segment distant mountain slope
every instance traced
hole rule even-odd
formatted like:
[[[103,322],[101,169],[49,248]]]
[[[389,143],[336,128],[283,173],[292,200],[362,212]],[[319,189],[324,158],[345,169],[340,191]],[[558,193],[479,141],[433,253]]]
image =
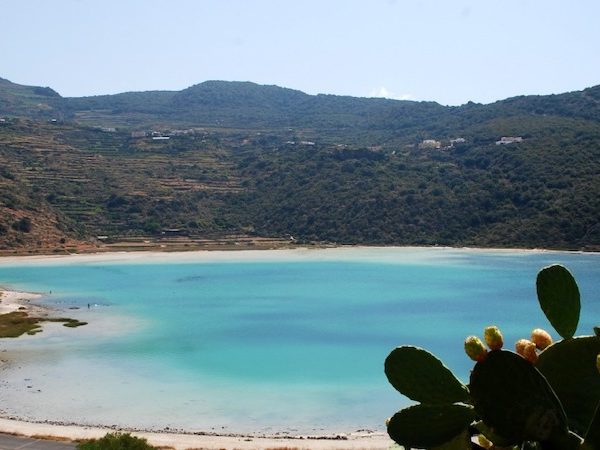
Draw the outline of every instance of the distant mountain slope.
[[[310,96],[300,91],[280,87],[272,85],[260,85],[250,82],[206,81],[178,92],[174,97],[174,104],[186,107],[223,107],[228,108],[232,107],[273,108],[290,108],[307,100]]]
[[[0,80],[0,252],[18,248],[44,248],[55,245],[59,252],[84,240],[149,240],[172,236],[202,241],[208,237],[245,235],[283,239],[293,242],[520,247],[600,250],[600,86],[560,95],[515,97],[487,105],[469,103],[455,108],[432,103],[305,94],[299,91],[250,83],[209,81],[178,92],[156,91],[78,98],[63,98],[48,88],[27,87]],[[52,120],[60,113],[65,120]]]
[[[522,96],[510,98],[491,105],[496,107],[499,114],[505,115],[510,114],[551,115],[592,120],[600,120],[600,86],[596,86],[579,91],[555,95],[539,96]]]
[[[207,81],[179,91],[157,91],[135,92],[88,97],[63,98],[50,88],[22,86],[0,78],[0,115],[40,118],[57,115],[89,125],[137,128],[196,126],[237,128],[245,129],[254,128],[303,127],[336,134],[336,129],[358,134],[366,131],[379,131],[378,140],[385,140],[399,132],[428,133],[438,134],[444,130],[462,131],[476,123],[507,117],[546,115],[593,120],[600,120],[600,86],[558,95],[540,96],[520,96],[485,105],[470,103],[457,107],[446,107],[433,102],[421,102],[328,95],[309,95],[300,91],[274,86],[267,86],[246,82]]]
[[[90,116],[95,121],[102,121],[106,124],[138,127],[152,127],[159,123],[175,126],[187,125],[249,129],[254,128],[293,127],[313,128],[318,130],[331,129],[385,129],[396,126],[406,128],[424,120],[447,113],[450,109],[431,102],[403,102],[385,99],[373,99],[326,95],[309,95],[299,91],[273,86],[265,86],[247,82],[206,81],[178,92],[151,92],[127,93],[114,95],[65,99],[68,110],[77,120],[90,124]]]
[[[64,99],[55,91],[48,87],[26,86],[13,83],[6,79],[0,78],[0,116],[18,116],[36,118],[53,118],[62,117],[64,104]]]
[[[82,97],[64,98],[65,103],[71,112],[88,111],[98,110],[111,114],[119,114],[131,112],[137,112],[155,114],[160,114],[164,112],[169,108],[175,92],[167,91],[146,91],[144,92],[129,92],[117,94]]]

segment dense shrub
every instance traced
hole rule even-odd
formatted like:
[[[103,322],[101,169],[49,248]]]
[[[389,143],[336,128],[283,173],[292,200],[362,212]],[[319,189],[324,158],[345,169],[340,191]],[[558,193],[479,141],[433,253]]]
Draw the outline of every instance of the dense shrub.
[[[155,448],[148,444],[146,439],[136,437],[129,434],[115,433],[108,433],[103,438],[86,441],[78,444],[77,449],[80,450],[151,450]]]
[[[28,233],[30,232],[32,228],[32,224],[31,219],[27,217],[24,217],[19,220],[14,222],[12,226],[13,229],[23,232]]]

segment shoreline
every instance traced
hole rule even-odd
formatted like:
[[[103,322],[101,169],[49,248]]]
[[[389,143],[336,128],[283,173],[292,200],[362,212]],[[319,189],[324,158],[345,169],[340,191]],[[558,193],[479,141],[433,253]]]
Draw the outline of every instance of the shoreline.
[[[78,440],[100,438],[109,432],[123,432],[146,438],[151,445],[172,448],[176,450],[184,450],[192,448],[215,449],[232,449],[249,450],[275,448],[290,448],[318,450],[357,449],[387,449],[393,443],[386,434],[367,430],[348,433],[293,434],[288,432],[260,433],[241,433],[195,432],[178,429],[151,430],[125,427],[88,425],[46,421],[29,421],[0,413],[0,433],[57,440],[80,441]],[[4,286],[0,286],[0,315],[16,311],[21,311],[38,316],[48,316],[54,310],[32,302],[43,298],[42,294],[8,289]],[[9,369],[9,365],[15,361],[2,359],[0,370]]]
[[[41,298],[43,294],[13,290],[0,285],[0,314],[4,314],[20,310],[28,313],[43,314],[47,313],[48,309],[40,305],[29,303],[33,300],[37,300]]]
[[[123,432],[147,439],[150,445],[178,450],[199,449],[226,449],[239,450],[280,449],[337,450],[348,449],[379,450],[388,449],[394,443],[385,432],[365,429],[350,432],[322,431],[295,432],[286,430],[269,432],[259,431],[189,431],[183,428],[138,428],[125,425],[100,425],[70,422],[21,418],[9,412],[0,410],[0,433],[50,440],[77,442],[81,440],[102,438],[106,433]],[[17,290],[0,284],[0,315],[21,310],[31,316],[48,317],[59,311],[34,302],[43,298],[44,294]],[[16,362],[14,355],[7,354],[0,361],[0,372],[7,370]]]
[[[122,253],[158,253],[162,254],[177,253],[222,252],[230,253],[247,252],[259,252],[281,250],[289,250],[293,251],[298,249],[318,250],[348,248],[359,248],[372,249],[383,248],[406,249],[434,249],[500,251],[512,252],[517,251],[581,253],[600,253],[600,247],[596,246],[572,247],[520,247],[500,246],[480,247],[472,245],[457,245],[449,244],[445,245],[431,244],[427,245],[415,244],[343,244],[332,242],[297,243],[292,240],[277,238],[257,238],[249,240],[246,239],[196,243],[168,242],[162,243],[158,241],[152,242],[144,239],[144,245],[138,245],[133,241],[120,241],[115,244],[97,245],[83,245],[61,249],[53,248],[28,249],[24,248],[7,249],[0,251],[0,260],[4,258],[39,257],[67,257],[77,255],[117,254]]]
[[[38,301],[44,297],[44,294],[35,292],[29,292],[13,289],[0,285],[0,314],[2,318],[0,339],[17,339],[25,335],[34,335],[41,332],[45,329],[51,327],[54,323],[63,325],[69,328],[78,327],[82,325],[87,325],[87,322],[81,322],[74,319],[66,318],[61,309],[44,305]],[[4,317],[9,315],[16,316],[5,321]],[[4,364],[7,362],[3,360],[0,363]]]
[[[187,263],[198,262],[227,262],[231,261],[250,262],[270,261],[285,256],[298,257],[302,259],[319,256],[325,259],[334,259],[338,256],[346,256],[346,252],[367,251],[403,251],[407,254],[420,253],[461,253],[520,254],[571,254],[600,255],[600,252],[577,250],[536,249],[520,248],[497,248],[422,246],[360,246],[309,247],[254,249],[198,249],[183,251],[170,251],[148,250],[93,252],[61,254],[11,255],[10,256],[0,255],[0,266],[21,264],[78,263],[109,262],[122,263],[129,262],[140,263],[179,262]]]
[[[348,433],[339,433],[312,435],[294,435],[282,433],[277,434],[239,434],[231,433],[223,434],[208,432],[187,432],[180,430],[172,430],[152,431],[115,427],[86,426],[74,424],[31,422],[4,417],[0,417],[0,433],[9,434],[53,440],[61,440],[78,441],[88,439],[96,439],[102,437],[107,433],[122,432],[147,439],[151,445],[181,450],[201,448],[206,449],[231,449],[248,450],[286,448],[318,450],[335,450],[350,449],[379,450],[387,449],[394,443],[386,434],[364,430]]]

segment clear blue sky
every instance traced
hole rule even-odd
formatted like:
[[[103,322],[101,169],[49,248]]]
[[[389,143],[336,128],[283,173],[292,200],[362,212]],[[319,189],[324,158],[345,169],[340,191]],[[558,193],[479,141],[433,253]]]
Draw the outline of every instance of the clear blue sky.
[[[323,93],[358,96],[379,96],[418,100],[433,100],[443,104],[461,104],[470,100],[485,103],[521,94],[547,94],[578,90],[600,83],[600,0],[197,0],[0,0],[0,76],[21,84],[50,86],[64,96],[94,95],[137,90],[177,90],[211,79],[249,81],[298,89],[311,94]]]

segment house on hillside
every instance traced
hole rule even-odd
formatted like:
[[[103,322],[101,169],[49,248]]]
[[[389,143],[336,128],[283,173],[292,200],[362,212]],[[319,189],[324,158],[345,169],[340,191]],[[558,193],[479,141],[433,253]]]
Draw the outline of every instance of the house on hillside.
[[[466,142],[466,139],[461,137],[453,139],[450,139],[450,147],[454,147],[454,145],[458,144],[462,144]]]
[[[519,143],[523,141],[523,138],[519,136],[504,136],[498,141],[496,141],[496,145],[506,145],[514,143]]]
[[[419,149],[440,149],[442,146],[441,142],[436,140],[431,139],[427,139],[422,141],[419,145]]]

